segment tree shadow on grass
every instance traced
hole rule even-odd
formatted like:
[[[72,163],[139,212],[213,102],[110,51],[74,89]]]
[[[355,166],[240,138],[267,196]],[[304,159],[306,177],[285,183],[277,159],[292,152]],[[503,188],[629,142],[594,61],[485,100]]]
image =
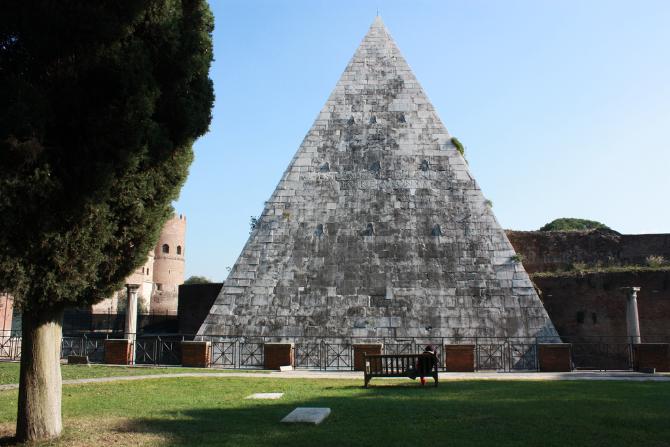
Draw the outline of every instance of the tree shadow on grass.
[[[667,420],[665,400],[651,402],[626,400],[626,392],[613,398],[606,387],[595,386],[595,391],[566,384],[533,384],[490,382],[474,383],[442,384],[438,387],[383,386],[365,389],[349,386],[323,387],[324,396],[307,399],[291,399],[290,392],[283,400],[231,402],[218,408],[202,408],[166,413],[133,421],[121,430],[156,433],[170,439],[169,446],[245,446],[277,446],[406,445],[412,443],[463,445],[540,445],[551,446],[580,445],[611,446],[636,444],[665,445],[670,436]],[[279,423],[283,417],[298,406],[331,408],[332,414],[319,426]],[[345,392],[346,396],[332,396],[338,390]],[[663,399],[668,399],[667,387]]]

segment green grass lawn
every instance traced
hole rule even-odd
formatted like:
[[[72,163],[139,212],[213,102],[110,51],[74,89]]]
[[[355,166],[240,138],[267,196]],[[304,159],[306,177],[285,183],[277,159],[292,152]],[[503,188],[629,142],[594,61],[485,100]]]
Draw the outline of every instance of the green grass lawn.
[[[192,372],[205,373],[240,372],[268,373],[270,371],[254,370],[228,370],[204,368],[162,367],[132,367],[101,365],[93,365],[89,366],[81,365],[70,365],[65,364],[61,365],[62,379],[64,380],[103,377],[130,376],[139,375],[170,374]],[[7,384],[18,383],[19,379],[19,363],[15,362],[0,362],[0,384]]]
[[[526,381],[461,381],[441,383],[439,388],[421,387],[409,380],[390,381],[376,380],[370,389],[361,388],[362,381],[282,379],[252,376],[245,378],[172,378],[148,381],[64,386],[63,398],[65,432],[63,438],[54,445],[285,446],[403,446],[407,445],[496,446],[664,446],[670,445],[670,384],[646,382]],[[279,420],[297,406],[331,407],[332,415],[320,426],[280,425]],[[0,431],[5,437],[14,431],[17,391],[0,392]],[[285,392],[284,398],[276,401],[244,400],[245,396],[257,392]]]

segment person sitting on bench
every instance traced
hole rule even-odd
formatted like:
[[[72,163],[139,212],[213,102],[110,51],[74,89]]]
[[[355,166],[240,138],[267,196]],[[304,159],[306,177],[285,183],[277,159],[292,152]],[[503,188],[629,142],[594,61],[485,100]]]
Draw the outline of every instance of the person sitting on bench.
[[[420,380],[422,386],[426,384],[425,376],[430,376],[437,362],[436,354],[432,345],[427,345],[422,353],[417,360],[416,370]]]

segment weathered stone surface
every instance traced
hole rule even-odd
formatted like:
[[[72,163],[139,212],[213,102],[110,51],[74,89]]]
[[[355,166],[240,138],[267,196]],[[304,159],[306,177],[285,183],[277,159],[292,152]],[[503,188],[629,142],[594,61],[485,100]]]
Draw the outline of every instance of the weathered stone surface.
[[[274,400],[282,398],[284,393],[256,393],[247,397],[246,399],[270,400]]]
[[[327,408],[298,407],[281,420],[282,423],[305,423],[317,425],[319,424],[329,416],[331,409]]]
[[[345,336],[380,337],[514,336],[557,335],[522,265],[513,260],[514,251],[440,119],[379,18],[372,25],[267,203],[258,224],[240,255],[199,333],[204,335]]]

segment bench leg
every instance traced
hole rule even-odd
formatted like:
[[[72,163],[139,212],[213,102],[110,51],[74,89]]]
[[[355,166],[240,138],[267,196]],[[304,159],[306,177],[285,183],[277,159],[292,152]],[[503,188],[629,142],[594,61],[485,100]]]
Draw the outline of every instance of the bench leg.
[[[438,377],[436,374],[434,377],[435,387],[439,386],[438,385]]]

